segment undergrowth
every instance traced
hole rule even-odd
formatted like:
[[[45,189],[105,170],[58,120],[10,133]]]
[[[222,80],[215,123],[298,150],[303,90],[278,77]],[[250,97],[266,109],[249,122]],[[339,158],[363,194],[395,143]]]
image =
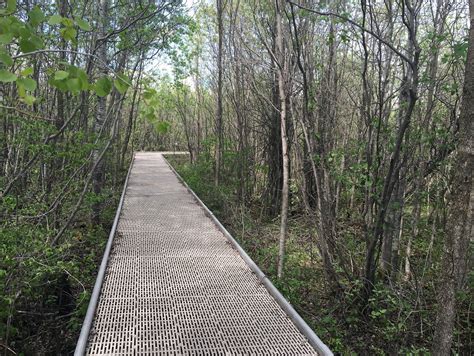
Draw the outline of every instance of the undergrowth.
[[[434,327],[435,309],[434,286],[432,282],[419,285],[417,280],[396,286],[381,282],[376,285],[369,304],[361,307],[359,297],[363,287],[360,278],[345,278],[340,270],[343,287],[343,293],[337,296],[330,293],[327,287],[316,243],[316,235],[313,221],[296,207],[292,207],[290,215],[284,278],[277,280],[276,275],[279,229],[279,218],[265,218],[259,198],[242,203],[238,200],[236,183],[231,174],[225,174],[223,179],[218,187],[214,186],[212,161],[205,157],[198,157],[197,162],[191,165],[187,156],[168,156],[169,160],[182,177],[224,225],[322,340],[337,354],[360,354],[383,355],[387,354],[420,355],[428,354]],[[469,319],[471,314],[467,311],[459,317],[457,328],[459,354],[469,354],[471,349],[472,329]],[[364,257],[359,228],[342,221],[344,228],[344,236],[356,262]],[[471,301],[461,298],[462,307],[469,311]],[[356,277],[359,271],[352,271]]]
[[[66,232],[58,245],[52,246],[50,241],[58,231],[57,227],[38,223],[37,219],[29,219],[25,217],[40,213],[44,208],[33,203],[22,204],[6,199],[0,201],[2,212],[10,219],[5,219],[0,225],[0,254],[2,258],[0,262],[0,341],[6,355],[63,355],[72,354],[83,322],[99,266],[118,202],[118,191],[110,187],[99,196],[88,195],[74,222]],[[91,205],[96,202],[101,202],[104,208],[101,213],[102,224],[94,224],[90,223]]]

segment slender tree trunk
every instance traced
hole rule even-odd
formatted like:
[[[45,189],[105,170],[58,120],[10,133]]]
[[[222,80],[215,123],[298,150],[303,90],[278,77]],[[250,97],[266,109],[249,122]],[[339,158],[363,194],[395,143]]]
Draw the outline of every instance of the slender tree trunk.
[[[418,236],[418,226],[420,215],[420,204],[416,203],[414,214],[414,219],[412,223],[413,224],[412,233],[408,235],[408,239],[407,239],[405,251],[404,267],[404,271],[403,280],[408,281],[411,276],[411,262],[410,262],[412,251],[412,243],[414,239]]]
[[[97,163],[97,166],[93,174],[92,181],[92,187],[95,195],[100,195],[104,179],[104,162],[101,158],[99,161],[100,153],[100,148],[95,148],[92,157],[92,162]],[[97,102],[96,113],[93,128],[94,134],[99,135],[102,128],[105,123],[107,114],[106,105],[106,97],[101,97],[97,96]],[[107,29],[108,0],[101,0],[99,4],[99,17],[101,21],[100,37],[105,37]],[[103,64],[107,62],[107,46],[105,40],[100,45],[98,52],[98,56],[100,60],[99,67],[100,69],[99,76],[103,76],[107,75],[107,71]],[[92,221],[97,224],[100,220],[101,204],[96,202],[93,206]]]
[[[223,105],[222,101],[223,85],[223,38],[224,34],[223,29],[223,14],[224,10],[223,5],[223,0],[216,0],[217,8],[218,37],[217,69],[217,96],[216,119],[216,140],[215,163],[215,186],[219,185],[220,179],[223,151]]]
[[[451,354],[455,316],[456,292],[462,288],[466,274],[469,256],[469,243],[473,240],[474,200],[473,174],[474,170],[474,40],[474,0],[470,0],[470,24],[469,39],[462,104],[459,119],[459,129],[458,144],[455,153],[455,161],[453,167],[453,181],[448,206],[448,214],[445,235],[445,242],[443,259],[442,278],[438,291],[438,310],[436,326],[432,348],[433,354],[442,356]]]
[[[200,65],[199,56],[196,56],[195,61],[195,86],[197,103],[196,107],[197,125],[197,131],[196,135],[197,145],[196,150],[198,156],[201,152],[202,130],[202,120],[203,122],[202,113],[202,106],[203,106],[201,90],[201,82]]]
[[[281,218],[278,263],[278,278],[282,278],[283,274],[285,251],[285,246],[288,228],[287,224],[288,218],[289,192],[289,161],[288,150],[287,127],[286,119],[287,111],[286,105],[287,99],[285,86],[288,68],[284,46],[282,16],[285,4],[284,0],[275,0],[276,20],[276,51],[277,67],[278,83],[281,137],[282,152],[283,174],[282,196],[281,207]]]
[[[136,77],[136,84],[133,92],[130,111],[128,116],[128,120],[125,134],[120,156],[120,169],[124,168],[123,166],[125,161],[125,157],[128,147],[131,135],[133,130],[133,126],[135,114],[135,109],[137,101],[137,97],[139,90],[139,85],[141,77],[143,70],[143,60],[141,59],[137,63],[140,63],[137,76]],[[142,55],[140,53],[140,58]]]
[[[335,234],[332,228],[334,225],[330,224],[329,214],[326,213],[330,209],[326,199],[328,195],[324,192],[323,183],[325,172],[320,165],[316,166],[315,155],[318,148],[321,153],[323,148],[315,143],[316,131],[314,125],[314,114],[311,108],[314,107],[314,98],[310,91],[310,83],[313,82],[313,73],[314,69],[311,64],[311,59],[303,59],[303,51],[301,47],[298,29],[293,6],[292,9],[292,20],[294,31],[297,55],[297,64],[302,74],[303,82],[303,116],[301,122],[307,157],[306,163],[309,164],[312,175],[312,179],[306,180],[314,185],[315,192],[313,197],[317,215],[317,229],[318,235],[317,246],[322,258],[326,279],[328,280],[332,290],[336,292],[340,291],[340,286],[334,266],[335,253],[336,245],[334,240]],[[325,84],[330,88],[330,79],[332,76],[328,69],[325,76]],[[322,113],[330,116],[329,110]],[[331,56],[328,64],[331,65]],[[304,48],[308,51],[308,45]],[[325,103],[329,103],[328,99]]]
[[[372,227],[369,231],[366,248],[366,256],[364,270],[364,286],[362,298],[365,306],[373,290],[376,280],[376,274],[378,262],[378,258],[382,243],[384,230],[384,225],[391,199],[396,185],[402,178],[399,174],[405,175],[404,171],[401,169],[403,164],[402,159],[403,147],[411,122],[416,103],[418,99],[418,69],[421,51],[416,36],[418,24],[416,13],[416,8],[411,0],[406,0],[403,6],[403,11],[406,12],[406,19],[405,26],[408,33],[408,56],[410,63],[404,63],[407,67],[406,72],[407,78],[403,78],[401,98],[400,103],[406,103],[403,109],[403,117],[398,118],[400,123],[396,134],[395,145],[391,155],[388,169],[384,179],[383,186],[378,205],[378,210]]]

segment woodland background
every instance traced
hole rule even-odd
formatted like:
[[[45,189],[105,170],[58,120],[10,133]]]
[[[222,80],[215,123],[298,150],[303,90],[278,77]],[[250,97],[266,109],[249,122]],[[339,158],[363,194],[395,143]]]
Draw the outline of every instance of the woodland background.
[[[8,0],[0,6],[0,287],[0,348],[3,354],[68,354],[74,348],[132,154],[138,150],[189,151],[189,157],[168,157],[184,178],[228,228],[324,342],[337,354],[473,354],[473,226],[474,2],[454,0],[268,1],[250,0],[222,0],[187,3],[177,0],[57,0]]]

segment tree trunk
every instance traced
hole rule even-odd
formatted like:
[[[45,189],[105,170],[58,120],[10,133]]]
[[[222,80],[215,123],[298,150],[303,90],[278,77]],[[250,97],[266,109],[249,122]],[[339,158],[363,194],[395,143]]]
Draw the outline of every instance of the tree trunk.
[[[104,179],[104,161],[100,160],[100,149],[95,147],[92,157],[92,162],[97,163],[97,167],[93,174],[92,181],[92,187],[95,195],[100,195]],[[97,105],[95,118],[93,126],[94,135],[99,135],[103,125],[105,124],[107,112],[106,107],[106,97],[101,97],[97,96]],[[100,37],[105,37],[107,29],[108,0],[101,0],[99,4],[99,17],[101,21]],[[107,75],[107,71],[104,65],[107,61],[107,50],[106,41],[102,42],[98,50],[98,57],[100,60],[100,67],[99,76],[103,76]],[[100,223],[101,203],[94,203],[93,206],[92,221],[97,224]]]
[[[470,24],[469,39],[462,104],[459,119],[459,132],[458,141],[453,168],[453,181],[448,206],[448,212],[445,235],[445,242],[441,282],[438,291],[438,313],[432,349],[434,355],[450,355],[452,342],[455,317],[455,293],[462,288],[466,274],[469,256],[469,243],[473,239],[474,197],[473,181],[474,163],[474,128],[473,124],[474,110],[474,0],[470,0]]]
[[[215,186],[219,185],[221,170],[223,151],[223,108],[222,99],[223,79],[222,81],[223,73],[223,10],[223,0],[217,0],[217,12],[218,34],[218,42],[217,65],[217,96],[216,119],[216,140],[215,163]]]
[[[128,117],[127,125],[123,143],[122,142],[122,147],[120,157],[120,161],[119,168],[122,169],[125,161],[125,156],[127,152],[129,143],[133,129],[133,126],[135,114],[135,109],[137,101],[137,95],[139,91],[139,85],[143,70],[143,60],[140,59],[136,64],[140,63],[136,80],[136,84],[133,90],[133,92],[130,110]],[[142,54],[139,55],[142,57]]]
[[[281,137],[282,155],[283,175],[282,194],[281,209],[281,218],[278,263],[278,278],[282,278],[284,265],[285,251],[285,246],[288,228],[287,224],[288,218],[289,192],[289,164],[288,149],[287,130],[286,119],[287,111],[286,104],[287,106],[286,88],[285,88],[288,66],[284,49],[282,14],[285,3],[283,0],[275,0],[276,20],[276,52],[278,83],[280,119]]]
[[[390,202],[392,198],[395,186],[400,180],[404,179],[405,172],[402,168],[403,164],[403,145],[406,141],[416,103],[418,99],[418,69],[421,51],[416,36],[418,25],[415,8],[411,1],[407,0],[403,5],[403,11],[406,11],[406,20],[404,24],[408,33],[408,51],[407,49],[409,63],[403,63],[406,67],[405,78],[403,77],[399,102],[405,106],[399,108],[403,110],[403,115],[399,115],[399,125],[396,136],[395,142],[395,146],[391,154],[388,170],[385,175],[375,220],[369,231],[366,248],[366,254],[364,270],[364,286],[362,299],[366,305],[375,285],[379,251],[380,253],[384,232],[384,225]]]

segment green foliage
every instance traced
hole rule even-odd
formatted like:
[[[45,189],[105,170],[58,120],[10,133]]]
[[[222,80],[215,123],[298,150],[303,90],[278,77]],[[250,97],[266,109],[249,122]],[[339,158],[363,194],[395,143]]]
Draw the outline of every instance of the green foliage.
[[[14,37],[13,33],[7,33],[0,34],[0,44],[5,45],[11,43]],[[2,23],[5,23],[3,20]]]
[[[16,83],[18,89],[18,93],[22,101],[26,103],[28,105],[33,105],[36,100],[36,98],[28,93],[29,92],[33,92],[36,90],[37,86],[37,82],[33,79],[26,77],[19,77],[21,78],[17,78]]]
[[[129,78],[123,74],[118,74],[115,79],[114,81],[114,85],[118,92],[123,95],[131,85],[131,82]]]
[[[108,235],[110,224],[113,219],[121,186],[115,187],[108,184],[104,187],[102,194],[94,197],[93,202],[108,202],[102,216],[109,223],[101,225],[92,225],[89,221],[91,202],[86,202],[82,208],[76,223],[67,231],[62,244],[52,247],[50,241],[57,231],[56,224],[67,218],[76,201],[78,192],[83,189],[83,179],[79,178],[71,181],[68,188],[72,194],[62,198],[62,204],[55,208],[54,212],[42,215],[50,209],[50,202],[31,200],[28,195],[19,195],[20,189],[16,188],[14,194],[4,196],[0,202],[0,214],[10,218],[1,220],[0,225],[0,305],[0,337],[4,338],[8,331],[10,348],[28,354],[35,354],[40,349],[56,350],[52,354],[67,354],[74,346],[87,308],[89,296],[95,281],[96,273]],[[50,166],[59,159],[69,162],[56,176],[66,182],[77,169],[86,163],[94,144],[87,141],[83,133],[77,132],[68,144],[67,142],[44,145],[40,143],[44,134],[55,133],[55,128],[47,122],[18,117],[14,123],[20,128],[16,143],[25,145],[25,153],[31,156],[36,152],[42,152],[44,166]],[[53,197],[61,193],[61,185],[53,185],[50,193]],[[31,176],[25,180],[27,188],[32,189],[36,183]],[[57,333],[62,335],[62,343],[57,343]],[[43,330],[39,335],[34,334],[36,329]],[[52,225],[41,224],[47,219]]]
[[[88,77],[85,71],[77,67],[72,65],[68,65],[66,70],[58,70],[51,76],[49,80],[49,84],[57,88],[63,92],[70,92],[73,94],[77,94],[81,91],[88,90],[90,86],[88,81]]]
[[[51,16],[50,15],[48,22],[48,24],[53,25],[57,25],[61,23],[63,18],[59,14],[55,14]]]
[[[54,78],[56,80],[63,80],[67,78],[68,78],[69,74],[69,73],[65,71],[60,70],[55,73]]]
[[[91,31],[92,28],[91,27],[89,23],[83,19],[77,18],[76,17],[75,21],[78,27],[84,31]]]
[[[22,52],[26,53],[33,52],[42,48],[43,48],[43,43],[41,39],[36,35],[32,35],[28,37],[30,38],[24,38],[20,40],[19,45]]]
[[[36,27],[45,20],[45,16],[39,7],[40,6],[35,6],[28,14],[29,19],[29,23],[34,27]]]
[[[17,350],[21,347],[27,354],[34,354],[37,348],[45,346],[28,339],[27,330],[22,324],[44,329],[45,336],[56,331],[47,325],[52,322],[58,323],[58,328],[65,328],[67,323],[76,323],[75,328],[71,327],[67,333],[62,332],[63,338],[60,346],[65,351],[73,346],[76,340],[75,333],[82,323],[88,300],[88,293],[83,287],[91,288],[94,282],[95,269],[100,259],[100,254],[105,245],[107,233],[101,228],[71,231],[71,242],[54,248],[47,247],[46,239],[49,235],[48,230],[35,228],[26,224],[20,226],[6,225],[0,226],[0,252],[3,257],[0,266],[0,306],[0,334],[4,335],[8,331],[10,338],[10,347]],[[72,313],[73,318],[58,318],[58,305],[63,310],[59,313]],[[64,299],[63,294],[72,292],[73,294]],[[29,208],[30,214],[40,207]],[[16,313],[16,310],[24,310],[25,314]],[[13,317],[13,324],[6,321]],[[20,259],[16,256],[25,256]]]
[[[97,96],[102,97],[107,96],[110,92],[112,88],[112,84],[111,80],[107,77],[102,77],[96,81],[93,87],[95,92]]]
[[[1,346],[21,355],[50,354],[69,354],[74,347],[81,327],[116,207],[117,200],[123,181],[121,154],[125,151],[125,167],[129,153],[123,135],[110,146],[103,158],[105,176],[100,193],[87,193],[74,218],[64,233],[53,247],[52,242],[73,212],[90,171],[94,151],[103,150],[111,134],[106,128],[99,134],[90,130],[98,97],[106,97],[114,90],[123,95],[123,108],[116,116],[119,127],[130,118],[136,120],[131,103],[130,87],[142,85],[136,82],[138,71],[143,78],[143,60],[152,52],[166,47],[168,39],[164,34],[169,32],[174,37],[184,30],[183,5],[176,1],[160,9],[153,2],[144,7],[134,3],[118,2],[109,8],[107,30],[110,34],[101,45],[106,46],[108,54],[122,53],[105,61],[97,61],[97,53],[91,55],[98,33],[88,34],[100,20],[91,10],[96,9],[98,2],[72,2],[59,10],[62,1],[25,3],[18,7],[15,0],[0,1],[0,83],[5,92],[1,105],[2,130],[0,134],[3,152],[9,155],[1,158],[0,190],[3,194],[0,203],[0,332]],[[156,124],[155,136],[169,136],[172,127],[170,119],[162,118]],[[92,223],[92,209],[101,206],[100,224]],[[117,35],[111,30],[126,25],[128,29]],[[101,77],[103,65],[111,75]],[[130,18],[146,18],[130,25]],[[95,95],[77,97],[85,90]],[[160,105],[155,97],[153,111]],[[135,59],[140,61],[133,71]],[[118,64],[122,54],[125,62]],[[7,186],[10,192],[3,195]]]
[[[77,32],[75,28],[71,26],[66,26],[60,29],[60,34],[66,41],[70,41],[74,43],[76,43],[76,40]]]
[[[34,71],[32,67],[27,67],[29,68],[26,68],[19,73],[23,76],[28,76],[34,73],[32,72]]]
[[[13,60],[11,56],[5,51],[4,50],[0,50],[0,62],[2,62],[7,66],[11,66],[13,64]]]
[[[19,87],[23,87],[25,90],[30,91],[35,91],[36,87],[37,89],[37,85],[36,81],[30,78],[18,78],[17,80],[17,84]]]
[[[460,41],[457,41],[453,44],[451,45],[450,52],[444,54],[442,58],[442,63],[447,63],[451,62],[456,63],[460,62],[465,63],[467,58],[468,43],[468,39],[467,37]]]
[[[16,5],[16,0],[6,0],[4,8],[0,8],[0,15],[8,15],[15,12],[17,4]]]
[[[33,96],[29,95],[25,95],[22,99],[26,104],[30,106],[34,104],[36,102],[36,98]]]
[[[162,134],[166,134],[169,130],[171,126],[171,125],[169,122],[165,121],[161,121],[156,124],[156,128],[158,132],[158,133]]]
[[[229,198],[228,193],[228,189],[215,186],[213,183],[212,168],[213,163],[209,156],[204,156],[200,157],[195,165],[190,165],[188,157],[184,156],[185,157],[173,157],[173,162],[180,162],[180,164],[175,166],[178,172],[198,196],[203,197],[206,205],[218,216],[222,214],[225,208],[223,203]]]
[[[6,70],[0,69],[0,82],[8,83],[16,81],[17,77],[15,74],[10,72]]]
[[[294,216],[290,215],[285,274],[282,280],[275,279],[278,250],[279,220],[263,221],[258,212],[258,203],[246,201],[247,207],[237,205],[236,191],[238,182],[231,177],[236,176],[231,169],[238,165],[239,155],[231,151],[226,151],[224,157],[223,178],[218,187],[214,186],[213,173],[214,158],[212,153],[214,141],[208,139],[203,144],[202,154],[198,156],[194,164],[190,164],[188,157],[172,156],[168,158],[188,184],[223,223],[290,302],[336,354],[405,354],[418,355],[425,354],[430,347],[435,309],[419,304],[419,287],[403,284],[392,286],[382,282],[376,285],[368,305],[360,306],[360,300],[363,284],[361,279],[348,280],[342,279],[344,286],[343,293],[336,297],[332,295],[324,282],[324,273],[318,256],[319,252],[315,245],[311,243],[314,226],[303,218],[298,217],[297,209]],[[360,240],[358,227],[347,224],[340,238],[345,240],[345,248],[356,256],[364,256],[365,252]],[[349,185],[354,183],[366,185],[366,163],[352,165],[348,173],[341,172],[340,183]],[[434,289],[431,283],[422,287],[425,301],[432,302],[434,298]],[[340,166],[341,152],[332,152],[329,164],[334,171]],[[421,254],[428,249],[426,238],[412,245],[415,254]],[[430,232],[430,226],[422,219],[420,223],[420,231]],[[423,329],[419,330],[419,325],[423,325]]]

